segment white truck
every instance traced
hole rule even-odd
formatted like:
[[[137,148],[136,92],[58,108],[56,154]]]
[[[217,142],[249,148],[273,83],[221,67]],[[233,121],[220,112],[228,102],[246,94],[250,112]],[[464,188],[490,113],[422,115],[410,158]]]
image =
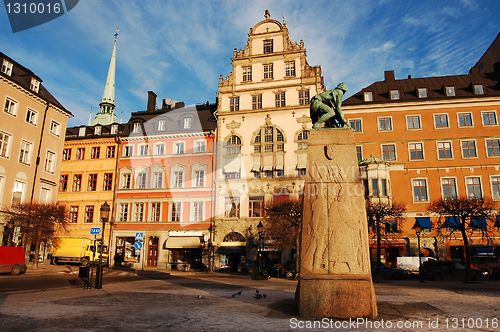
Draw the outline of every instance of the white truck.
[[[54,238],[52,245],[52,264],[69,263],[77,263],[83,266],[87,266],[92,261],[98,262],[100,255],[100,241],[96,241],[97,251],[95,251],[94,240],[83,238]],[[108,247],[104,244],[102,259],[103,264],[107,264],[108,260]]]
[[[409,256],[407,257],[397,257],[397,268],[403,269],[411,273],[418,273],[419,269],[419,260],[418,256],[412,257],[414,256]],[[421,259],[422,265],[425,261],[430,260],[436,260],[435,258],[431,257],[421,257]]]

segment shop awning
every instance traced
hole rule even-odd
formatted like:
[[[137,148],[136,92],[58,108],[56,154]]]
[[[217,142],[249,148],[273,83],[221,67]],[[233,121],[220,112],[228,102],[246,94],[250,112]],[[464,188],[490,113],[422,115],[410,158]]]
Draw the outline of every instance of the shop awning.
[[[418,221],[422,228],[429,228],[433,227],[431,225],[430,217],[416,217],[416,221]]]
[[[225,159],[225,163],[224,172],[227,173],[240,172],[241,166],[241,157],[239,154],[238,156],[232,157],[226,157]]]
[[[404,248],[406,247],[404,243],[394,242],[390,243],[381,243],[381,248],[386,248],[384,249],[391,248]],[[377,243],[375,242],[374,244],[373,242],[369,244],[370,249],[371,248],[377,248]]]
[[[459,218],[458,217],[450,216],[449,217],[445,217],[446,222],[449,228],[450,227],[456,227],[461,225],[461,222]]]
[[[300,169],[304,169],[306,168],[307,160],[307,152],[298,152],[297,155],[297,168]]]
[[[493,247],[489,246],[476,246],[475,248],[478,255],[494,255],[494,251]]]
[[[487,226],[487,222],[485,217],[483,216],[478,216],[476,217],[472,217],[472,225],[476,227],[485,227]]]
[[[244,254],[246,251],[246,246],[221,246],[220,248],[219,246],[218,253],[221,254],[233,254],[231,253],[238,254]]]
[[[200,238],[198,237],[169,237],[166,242],[165,248],[169,249],[173,249],[192,248],[200,248],[201,246]]]

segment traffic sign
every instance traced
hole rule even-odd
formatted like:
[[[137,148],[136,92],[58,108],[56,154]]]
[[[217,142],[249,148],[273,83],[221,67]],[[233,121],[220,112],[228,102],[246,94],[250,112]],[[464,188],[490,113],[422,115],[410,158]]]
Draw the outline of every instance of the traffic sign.
[[[135,249],[140,250],[142,247],[142,242],[137,241],[134,245]]]
[[[137,232],[135,237],[135,241],[143,241],[144,237],[144,233],[141,233]]]
[[[91,235],[99,235],[100,233],[101,228],[99,227],[91,227],[90,232]]]

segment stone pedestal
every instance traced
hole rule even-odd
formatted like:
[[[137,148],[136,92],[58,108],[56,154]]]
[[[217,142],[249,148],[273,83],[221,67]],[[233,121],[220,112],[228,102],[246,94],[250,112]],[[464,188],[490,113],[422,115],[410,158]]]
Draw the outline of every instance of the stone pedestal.
[[[365,208],[364,189],[358,175],[359,171],[356,153],[354,135],[352,129],[324,129],[311,131],[308,143],[307,175],[304,191],[304,203],[299,266],[300,275],[296,293],[296,305],[300,316],[312,318],[326,317],[333,318],[375,318],[378,314],[374,289],[371,277],[367,221]]]

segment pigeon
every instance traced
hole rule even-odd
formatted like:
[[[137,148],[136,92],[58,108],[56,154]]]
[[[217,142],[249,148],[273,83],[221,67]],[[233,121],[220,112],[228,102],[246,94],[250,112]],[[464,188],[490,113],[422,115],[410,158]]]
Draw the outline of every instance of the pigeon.
[[[255,297],[257,299],[263,298],[262,297],[262,295],[260,294],[255,294],[254,298]]]
[[[240,292],[237,292],[231,295],[233,296],[231,297],[235,297],[237,295],[241,295],[242,291],[238,291]]]

